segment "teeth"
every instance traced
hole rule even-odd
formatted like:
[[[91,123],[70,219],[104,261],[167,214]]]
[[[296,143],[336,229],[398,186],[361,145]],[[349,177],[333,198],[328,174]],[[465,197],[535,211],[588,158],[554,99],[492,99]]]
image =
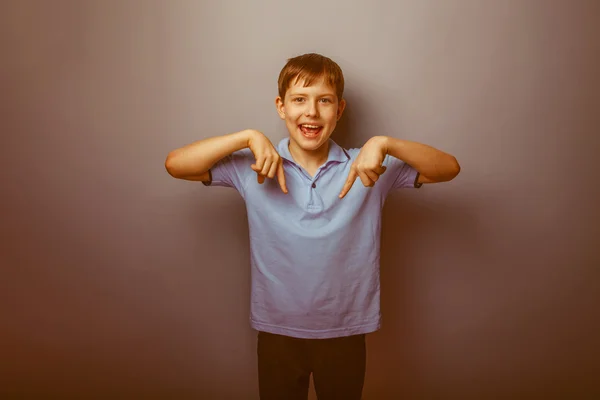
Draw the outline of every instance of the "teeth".
[[[308,128],[315,129],[319,128],[319,126],[309,125],[305,125],[307,124],[301,126]]]

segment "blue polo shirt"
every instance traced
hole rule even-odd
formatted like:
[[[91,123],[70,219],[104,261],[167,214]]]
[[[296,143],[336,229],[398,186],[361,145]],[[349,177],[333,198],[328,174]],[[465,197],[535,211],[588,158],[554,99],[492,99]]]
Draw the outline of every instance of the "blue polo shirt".
[[[388,168],[373,187],[365,187],[358,177],[343,200],[338,197],[360,148],[345,150],[330,139],[328,159],[312,177],[294,160],[289,151],[289,136],[278,143],[277,150],[282,158],[289,193],[284,195],[275,179],[266,179],[262,185],[257,183],[257,175],[250,167],[256,160],[248,148],[235,152],[216,163],[211,169],[211,185],[235,188],[245,200],[248,215],[251,262],[251,297],[250,324],[255,330],[301,338],[329,338],[368,333],[378,330],[380,326],[380,247],[381,213],[387,195],[393,189],[417,187],[418,172],[403,161],[388,155],[383,163]]]

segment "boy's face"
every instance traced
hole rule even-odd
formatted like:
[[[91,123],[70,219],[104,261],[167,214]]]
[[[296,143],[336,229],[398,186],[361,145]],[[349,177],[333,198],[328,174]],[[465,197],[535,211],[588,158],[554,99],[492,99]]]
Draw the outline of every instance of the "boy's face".
[[[278,96],[276,100],[277,110],[281,118],[285,122],[290,135],[290,145],[296,146],[305,151],[312,151],[317,150],[327,143],[336,126],[337,122],[340,118],[345,107],[345,100],[338,101],[335,89],[328,85],[323,79],[315,82],[311,86],[303,87],[303,81],[297,82],[288,88],[284,99]]]

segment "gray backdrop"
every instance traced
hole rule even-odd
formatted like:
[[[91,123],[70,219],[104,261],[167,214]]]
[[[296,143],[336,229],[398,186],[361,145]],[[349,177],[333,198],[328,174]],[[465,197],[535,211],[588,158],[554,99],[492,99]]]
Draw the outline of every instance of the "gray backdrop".
[[[483,1],[467,0],[341,1],[173,1],[4,1],[0,9],[2,170],[0,313],[0,391],[8,398],[257,399],[256,333],[249,328],[249,253],[244,202],[235,190],[175,180],[163,168],[168,151],[196,140],[249,128],[260,129],[276,142],[288,134],[274,109],[277,75],[290,56],[316,51],[336,59],[346,73],[348,106],[334,139],[346,147],[358,147],[375,134],[424,142],[457,156],[463,172],[451,183],[395,192],[385,204],[382,240],[382,331],[369,336],[365,399],[586,399],[600,394],[596,379],[600,370],[598,294],[599,238],[597,156],[599,141],[600,5],[594,1]]]

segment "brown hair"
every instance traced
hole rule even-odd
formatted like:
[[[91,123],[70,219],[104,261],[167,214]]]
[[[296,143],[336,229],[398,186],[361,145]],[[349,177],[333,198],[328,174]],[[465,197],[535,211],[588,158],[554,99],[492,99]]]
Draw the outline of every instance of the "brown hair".
[[[338,101],[342,99],[344,88],[344,79],[342,71],[338,64],[329,58],[319,54],[313,53],[309,53],[288,59],[286,64],[281,71],[278,80],[278,87],[279,95],[283,100],[287,91],[291,84],[300,80],[304,80],[304,87],[309,86],[317,79],[322,78],[335,89]]]

